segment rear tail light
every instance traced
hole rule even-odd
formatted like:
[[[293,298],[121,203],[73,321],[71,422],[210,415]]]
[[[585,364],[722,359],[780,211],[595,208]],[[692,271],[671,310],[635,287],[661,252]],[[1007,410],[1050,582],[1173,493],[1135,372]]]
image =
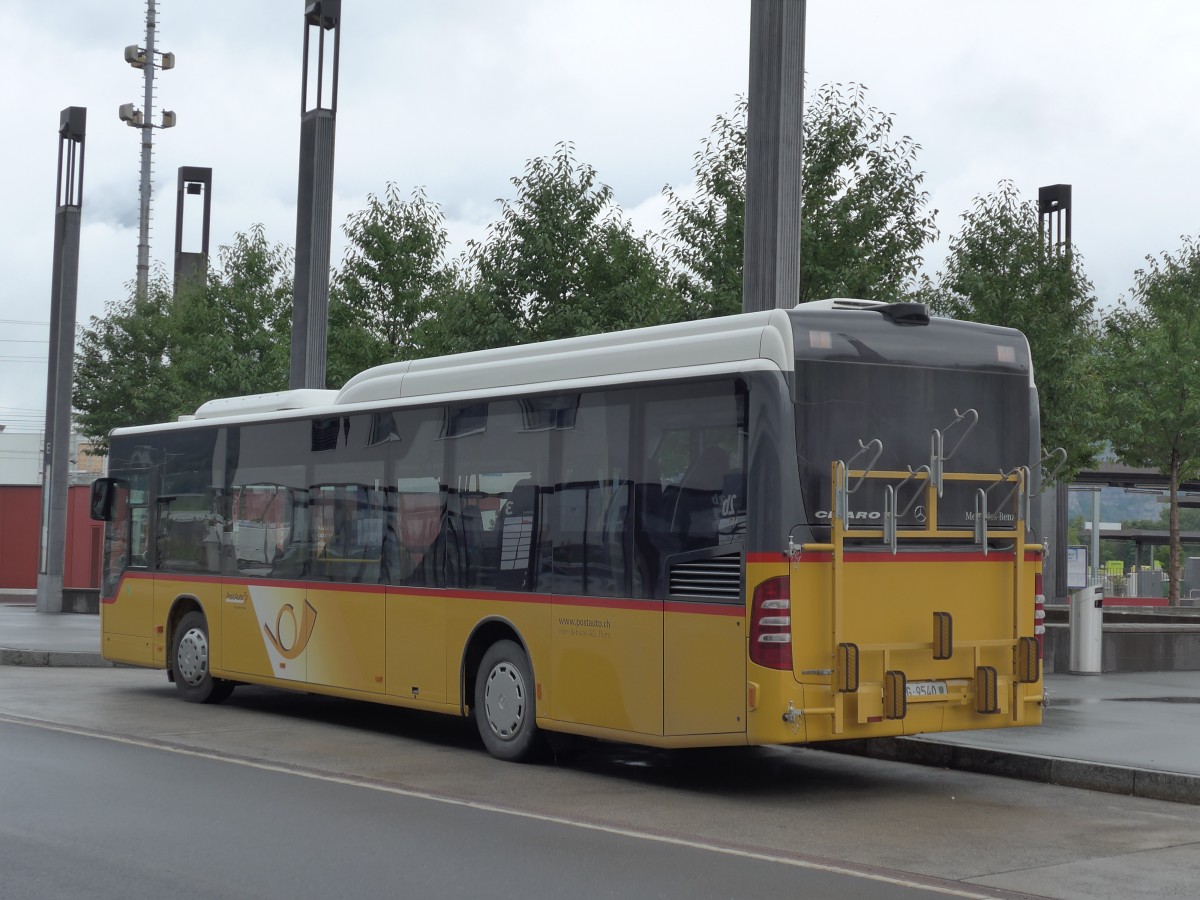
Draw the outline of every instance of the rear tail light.
[[[1039,573],[1034,576],[1035,600],[1035,610],[1034,614],[1035,622],[1034,632],[1038,645],[1038,660],[1044,659],[1045,610],[1045,598],[1043,592],[1043,575]]]
[[[753,597],[750,626],[750,659],[757,664],[771,669],[788,670],[792,669],[792,656],[790,622],[790,589],[788,576],[782,576],[767,580],[756,587]]]

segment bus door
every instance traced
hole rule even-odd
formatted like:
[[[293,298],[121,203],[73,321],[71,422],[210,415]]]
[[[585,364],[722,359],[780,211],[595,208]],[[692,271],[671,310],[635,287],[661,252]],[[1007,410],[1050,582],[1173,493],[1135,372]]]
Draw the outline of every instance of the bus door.
[[[309,489],[314,547],[303,614],[298,618],[292,652],[303,652],[308,683],[356,691],[383,693],[385,685],[385,588],[381,582],[384,574],[382,555],[388,515],[387,491],[363,484],[320,484]]]
[[[114,479],[112,517],[105,530],[104,577],[101,608],[102,652],[106,659],[149,666],[152,659],[151,635],[153,624],[153,581],[149,574],[150,530],[150,509],[148,505],[149,468],[135,465],[128,471],[128,477]]]
[[[228,672],[297,681],[306,681],[306,658],[303,654],[312,630],[312,616],[302,578],[307,564],[308,548],[305,523],[305,492],[276,483],[262,482],[235,486],[231,493],[226,528],[216,536],[223,562],[220,642],[216,642],[214,665]]]

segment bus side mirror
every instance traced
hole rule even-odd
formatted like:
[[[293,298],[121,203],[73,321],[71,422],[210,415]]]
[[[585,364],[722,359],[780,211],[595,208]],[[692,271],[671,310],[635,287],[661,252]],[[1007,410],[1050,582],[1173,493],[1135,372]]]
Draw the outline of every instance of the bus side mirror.
[[[97,479],[91,484],[90,509],[90,516],[92,520],[108,522],[112,520],[112,509],[116,492],[117,479],[104,477]]]

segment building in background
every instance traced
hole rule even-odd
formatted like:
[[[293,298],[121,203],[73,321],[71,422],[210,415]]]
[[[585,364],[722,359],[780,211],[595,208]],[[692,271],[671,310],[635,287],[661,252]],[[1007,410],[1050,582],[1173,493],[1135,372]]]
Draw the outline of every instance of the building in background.
[[[36,603],[40,518],[42,506],[43,433],[39,432],[12,432],[0,425],[0,548],[0,601]],[[91,481],[105,473],[105,457],[90,454],[92,443],[73,433],[72,442],[67,534],[64,567],[64,611],[93,611],[97,608],[102,544],[102,524],[90,520],[88,505]]]

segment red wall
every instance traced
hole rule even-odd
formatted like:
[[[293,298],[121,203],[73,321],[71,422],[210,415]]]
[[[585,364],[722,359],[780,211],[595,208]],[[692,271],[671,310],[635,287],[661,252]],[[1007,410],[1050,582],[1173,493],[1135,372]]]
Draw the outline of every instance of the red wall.
[[[37,589],[41,492],[40,486],[0,486],[0,588],[19,589]]]
[[[37,588],[41,502],[41,486],[0,486],[0,588],[32,590]],[[64,588],[98,589],[102,542],[102,523],[92,521],[89,516],[90,486],[77,484],[68,489],[68,520],[64,574]]]
[[[99,589],[102,554],[103,523],[90,519],[90,485],[73,485],[68,490],[68,524],[66,546],[66,557],[64,561],[64,588],[81,589]]]

